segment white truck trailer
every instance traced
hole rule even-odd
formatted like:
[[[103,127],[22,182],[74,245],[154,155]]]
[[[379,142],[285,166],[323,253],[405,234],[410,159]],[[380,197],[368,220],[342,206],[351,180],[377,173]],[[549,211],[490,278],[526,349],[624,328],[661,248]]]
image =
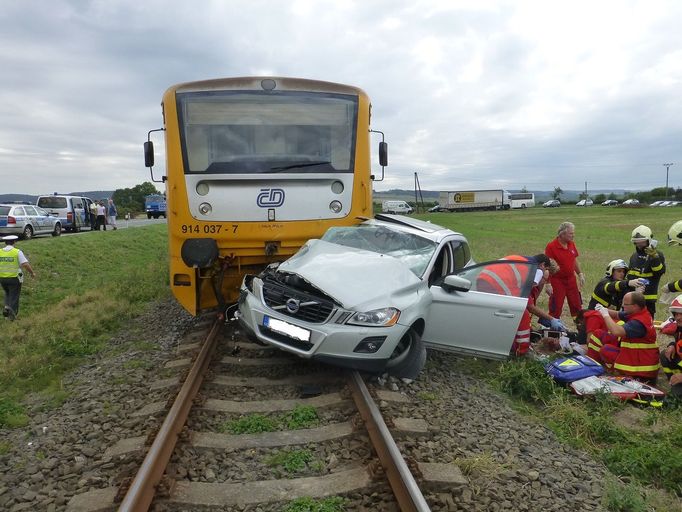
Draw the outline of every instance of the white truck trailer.
[[[455,212],[475,210],[505,210],[510,208],[511,204],[509,192],[505,190],[500,189],[496,190],[451,191],[441,191],[439,195],[439,205],[441,211],[446,211]]]

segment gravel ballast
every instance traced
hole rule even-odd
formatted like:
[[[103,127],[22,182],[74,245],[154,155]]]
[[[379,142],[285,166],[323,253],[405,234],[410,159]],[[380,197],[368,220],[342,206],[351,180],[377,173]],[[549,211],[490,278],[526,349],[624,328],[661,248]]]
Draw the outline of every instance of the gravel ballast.
[[[160,369],[168,361],[179,358],[178,344],[197,322],[171,299],[151,309],[110,340],[111,348],[64,378],[63,386],[71,397],[58,408],[42,411],[39,403],[29,409],[31,420],[28,427],[14,430],[2,429],[2,438],[10,447],[8,452],[0,456],[0,510],[15,512],[23,510],[65,510],[70,497],[91,490],[115,485],[122,476],[131,476],[142,458],[132,458],[123,464],[103,458],[105,451],[121,439],[146,435],[159,419],[152,417],[137,417],[133,414],[152,400],[166,400],[169,390],[150,391],[150,382],[179,374]],[[424,419],[429,423],[430,433],[399,447],[413,460],[448,463],[459,461],[465,465],[469,485],[455,491],[424,491],[432,510],[491,511],[601,510],[606,469],[584,453],[562,445],[548,429],[525,418],[513,410],[506,399],[490,389],[485,383],[461,371],[468,360],[430,351],[429,363],[419,379],[408,384],[401,381],[369,379],[370,385],[404,393],[410,400],[408,404],[381,402],[380,408],[389,415]],[[352,441],[347,441],[349,450],[362,452],[363,448]],[[212,422],[210,415],[203,415],[199,421],[207,428]],[[145,343],[153,345],[155,350],[139,349]],[[226,456],[216,455],[216,462],[228,460]],[[434,395],[433,399],[423,399],[425,392]],[[214,471],[207,476],[213,478],[220,473]],[[363,503],[356,496],[352,503]]]

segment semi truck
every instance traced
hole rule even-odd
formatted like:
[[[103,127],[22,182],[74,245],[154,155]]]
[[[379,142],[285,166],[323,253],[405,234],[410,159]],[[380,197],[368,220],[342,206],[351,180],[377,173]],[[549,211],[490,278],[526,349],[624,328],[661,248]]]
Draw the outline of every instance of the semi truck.
[[[441,191],[439,195],[439,207],[440,211],[458,212],[476,210],[505,210],[511,208],[510,194],[505,190],[499,189],[497,190],[481,190],[459,191]]]

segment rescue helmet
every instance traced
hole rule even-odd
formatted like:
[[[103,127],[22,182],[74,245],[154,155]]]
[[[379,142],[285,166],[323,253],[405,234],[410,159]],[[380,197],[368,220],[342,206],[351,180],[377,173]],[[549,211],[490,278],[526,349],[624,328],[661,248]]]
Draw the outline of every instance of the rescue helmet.
[[[678,221],[671,226],[668,232],[668,245],[682,245],[682,220]]]
[[[632,232],[631,237],[631,242],[635,243],[639,241],[650,241],[653,237],[652,231],[649,227],[644,225],[640,225],[635,228]]]
[[[625,269],[626,273],[629,268],[627,263],[622,259],[617,259],[612,261],[607,265],[605,275],[606,277],[610,277],[613,275],[613,271],[619,269]]]
[[[679,295],[673,299],[668,308],[670,313],[682,313],[682,295]]]

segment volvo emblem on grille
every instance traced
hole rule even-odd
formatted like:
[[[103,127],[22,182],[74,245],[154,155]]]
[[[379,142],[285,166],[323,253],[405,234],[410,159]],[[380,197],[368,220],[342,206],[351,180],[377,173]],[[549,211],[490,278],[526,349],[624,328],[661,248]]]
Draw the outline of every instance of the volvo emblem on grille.
[[[286,302],[286,308],[289,313],[294,314],[299,311],[300,305],[300,301],[296,299],[292,298],[288,298]]]

